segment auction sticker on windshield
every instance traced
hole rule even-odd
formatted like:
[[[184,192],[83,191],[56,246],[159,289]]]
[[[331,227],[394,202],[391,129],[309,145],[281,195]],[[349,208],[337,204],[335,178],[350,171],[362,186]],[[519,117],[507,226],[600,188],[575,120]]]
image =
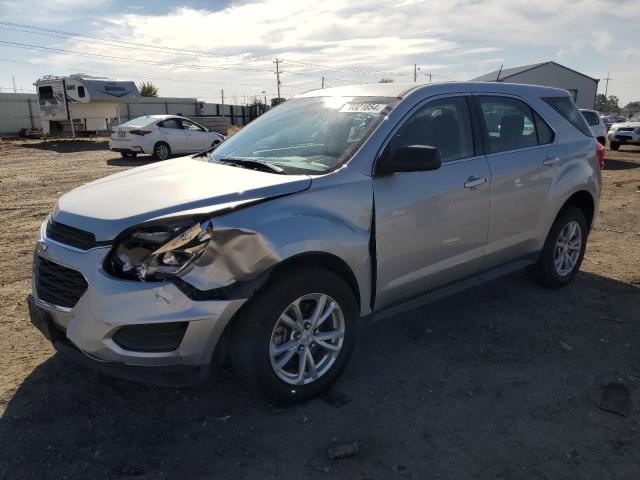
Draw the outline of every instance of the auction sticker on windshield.
[[[381,113],[387,106],[386,104],[368,103],[346,103],[338,112],[345,113]]]

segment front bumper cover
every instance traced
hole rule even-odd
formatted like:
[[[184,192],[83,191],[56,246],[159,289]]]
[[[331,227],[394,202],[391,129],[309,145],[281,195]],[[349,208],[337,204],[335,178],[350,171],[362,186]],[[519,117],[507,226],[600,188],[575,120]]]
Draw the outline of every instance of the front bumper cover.
[[[203,383],[209,376],[210,364],[200,365],[180,365],[146,366],[133,365],[99,360],[85,353],[76,347],[66,336],[66,331],[54,323],[49,312],[37,305],[33,296],[29,295],[27,299],[31,321],[38,329],[52,344],[56,351],[72,359],[83,366],[104,374],[141,384],[176,387],[197,385]]]

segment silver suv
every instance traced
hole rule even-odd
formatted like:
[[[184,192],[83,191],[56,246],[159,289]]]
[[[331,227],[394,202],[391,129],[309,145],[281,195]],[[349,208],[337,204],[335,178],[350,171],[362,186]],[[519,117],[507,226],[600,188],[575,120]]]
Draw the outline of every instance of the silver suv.
[[[591,131],[566,91],[541,87],[495,83],[452,83],[427,85],[374,84],[321,90],[297,96],[259,118],[212,151],[124,171],[78,188],[62,196],[42,227],[34,258],[33,293],[29,300],[32,321],[53,343],[56,349],[99,371],[145,383],[181,385],[202,381],[213,367],[227,357],[240,378],[277,401],[290,402],[308,399],[330,386],[340,376],[354,348],[359,327],[376,318],[386,317],[525,266],[540,284],[553,288],[566,285],[578,272],[599,200],[602,159]]]

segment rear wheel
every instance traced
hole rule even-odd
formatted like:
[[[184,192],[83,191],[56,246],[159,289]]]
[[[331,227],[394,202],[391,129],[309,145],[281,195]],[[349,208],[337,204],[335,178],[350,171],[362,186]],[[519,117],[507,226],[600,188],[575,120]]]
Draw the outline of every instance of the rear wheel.
[[[581,265],[586,247],[587,233],[588,229],[584,214],[579,208],[572,206],[567,206],[558,215],[549,233],[537,264],[530,268],[530,272],[534,280],[541,285],[550,288],[558,288],[566,285],[575,277]]]
[[[345,367],[356,342],[359,311],[355,296],[347,283],[332,272],[319,268],[309,268],[304,270],[293,270],[275,276],[249,303],[234,326],[232,337],[231,354],[232,365],[249,388],[258,390],[272,400],[281,403],[296,403],[312,398],[328,388],[337,380]]]
[[[620,146],[621,145],[617,142],[610,142],[610,149],[614,151],[615,151],[619,150]]]
[[[164,142],[160,142],[155,145],[153,153],[154,157],[159,160],[165,160],[169,158],[171,154],[171,150],[168,144]]]

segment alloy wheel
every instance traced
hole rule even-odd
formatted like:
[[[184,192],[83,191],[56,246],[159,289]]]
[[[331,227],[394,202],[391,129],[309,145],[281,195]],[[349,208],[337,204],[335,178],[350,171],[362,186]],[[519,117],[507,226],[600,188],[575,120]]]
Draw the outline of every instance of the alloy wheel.
[[[582,230],[579,223],[575,221],[570,221],[562,229],[556,242],[554,257],[554,261],[555,269],[558,275],[563,277],[569,275],[575,267],[579,259],[582,245]]]
[[[269,348],[270,363],[275,374],[283,381],[292,385],[304,385],[314,382],[329,371],[337,359],[342,348],[345,332],[345,322],[343,313],[338,303],[328,295],[320,293],[311,293],[303,296],[295,300],[281,313],[272,331]]]

